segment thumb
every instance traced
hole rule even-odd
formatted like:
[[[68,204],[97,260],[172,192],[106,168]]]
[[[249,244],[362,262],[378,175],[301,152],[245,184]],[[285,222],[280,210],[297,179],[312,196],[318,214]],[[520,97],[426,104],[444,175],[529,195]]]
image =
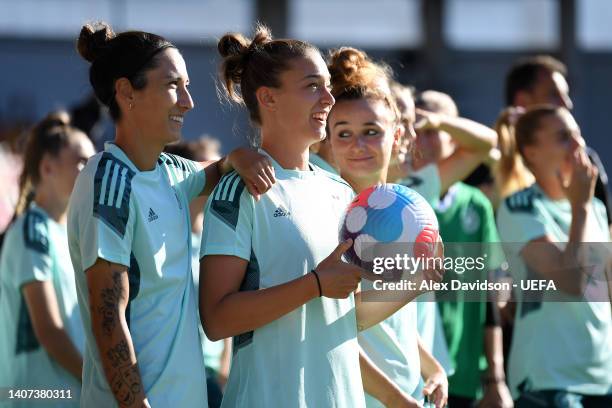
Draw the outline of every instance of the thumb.
[[[437,384],[433,381],[429,379],[424,386],[423,390],[422,391],[423,395],[426,396],[430,395],[434,392],[437,387]]]
[[[330,255],[330,258],[340,261],[342,255],[352,246],[353,242],[354,241],[350,238],[349,238],[338,245]]]

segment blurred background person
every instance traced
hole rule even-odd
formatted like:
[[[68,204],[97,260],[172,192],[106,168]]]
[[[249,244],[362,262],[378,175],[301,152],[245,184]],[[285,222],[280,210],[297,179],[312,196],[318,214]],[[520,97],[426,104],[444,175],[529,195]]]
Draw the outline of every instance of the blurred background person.
[[[512,407],[512,399],[506,386],[503,359],[502,333],[496,318],[498,312],[492,309],[497,305],[484,292],[477,298],[460,291],[453,293],[452,300],[438,302],[446,338],[455,372],[449,378],[449,407],[474,407],[482,399],[481,406]],[[478,189],[459,181],[444,190],[436,209],[441,234],[445,241],[445,253],[451,257],[477,257],[487,254],[487,261],[485,270],[473,270],[451,274],[444,280],[461,279],[470,282],[486,280],[492,271],[500,267],[504,259],[499,247],[499,239],[492,206],[487,197]],[[455,149],[453,135],[438,127],[424,130],[417,130],[416,145],[424,163],[438,163],[451,156]],[[427,90],[417,94],[416,107],[425,112],[456,118],[460,115],[458,109],[451,96],[439,91]]]
[[[567,74],[567,68],[562,62],[548,55],[538,55],[521,59],[511,68],[506,77],[505,88],[505,95],[506,105],[525,109],[542,104],[548,104],[572,110],[574,106],[569,94],[569,86],[566,78]],[[595,150],[587,145],[586,152],[590,160],[598,169],[598,176],[595,188],[595,197],[602,201],[606,209],[608,224],[612,226],[612,203],[609,190],[607,173],[599,156]],[[515,191],[502,191],[504,197]]]
[[[591,271],[586,265],[605,263],[606,259],[590,259],[588,242],[607,243],[610,237],[605,209],[602,202],[593,196],[598,170],[588,159],[578,125],[566,108],[549,105],[530,109],[518,119],[514,132],[517,150],[535,178],[534,184],[506,198],[500,207],[497,220],[500,235],[504,243],[515,281],[527,279],[550,279],[556,286],[556,291],[516,291],[517,307],[508,367],[509,383],[516,407],[612,407],[612,329],[611,298],[588,301],[582,297],[593,281],[585,276]]]
[[[18,216],[8,230],[0,258],[0,319],[4,328],[0,332],[0,386],[13,389],[54,389],[69,393],[47,404],[60,407],[78,406],[81,386],[82,358],[85,342],[83,328],[78,307],[74,275],[68,252],[66,221],[69,199],[77,176],[87,161],[95,152],[92,144],[86,135],[70,125],[66,112],[58,112],[47,117],[35,126],[27,140],[24,156],[25,166],[20,178],[20,195],[17,211]],[[31,401],[15,399],[9,406],[31,406]]]

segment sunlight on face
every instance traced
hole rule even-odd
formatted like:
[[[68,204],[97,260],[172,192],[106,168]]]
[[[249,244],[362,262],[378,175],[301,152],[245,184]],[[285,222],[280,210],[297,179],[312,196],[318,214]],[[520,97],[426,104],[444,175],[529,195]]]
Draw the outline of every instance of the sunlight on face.
[[[392,112],[384,101],[376,99],[359,99],[357,100],[343,100],[335,105],[330,116],[329,125],[330,139],[336,162],[343,177],[352,178],[381,178],[381,174],[386,171],[390,161],[393,145],[396,140],[397,134]]]
[[[147,84],[143,89],[135,91],[134,114],[134,119],[138,127],[147,141],[159,143],[163,145],[180,139],[185,113],[194,107],[193,101],[188,90],[189,80],[185,62],[179,51],[174,48],[169,48],[156,55],[157,67],[146,72]]]
[[[328,115],[334,103],[334,99],[330,93],[330,76],[326,65],[319,53],[315,51],[310,51],[303,57],[292,59],[289,69],[280,74],[281,87],[274,90],[275,105],[274,120],[290,134],[296,141],[300,140],[309,145],[325,138],[325,129]]]

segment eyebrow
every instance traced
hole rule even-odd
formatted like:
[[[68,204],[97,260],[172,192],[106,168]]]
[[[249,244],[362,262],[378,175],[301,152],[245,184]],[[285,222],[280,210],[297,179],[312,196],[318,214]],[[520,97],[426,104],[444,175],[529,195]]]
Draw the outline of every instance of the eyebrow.
[[[301,79],[303,80],[301,81],[308,79],[318,79],[322,78],[328,80],[326,79],[330,79],[330,77],[327,77],[320,74],[309,74],[311,75],[307,75]]]
[[[184,80],[187,82],[189,81],[189,77],[185,78],[179,74],[169,74],[164,78],[167,80]]]
[[[366,122],[361,126],[378,126],[382,127],[383,126],[376,122]],[[346,121],[339,121],[341,122],[337,122],[333,127],[334,128],[341,125],[346,125],[350,123]]]

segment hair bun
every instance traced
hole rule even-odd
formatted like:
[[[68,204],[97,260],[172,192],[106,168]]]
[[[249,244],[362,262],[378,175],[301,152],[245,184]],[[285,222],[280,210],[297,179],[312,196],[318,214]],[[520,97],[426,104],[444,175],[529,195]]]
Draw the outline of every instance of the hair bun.
[[[97,23],[83,25],[77,43],[77,48],[80,55],[89,62],[92,63],[98,58],[105,49],[108,42],[116,36],[109,24],[102,22],[95,22]]]
[[[366,53],[357,49],[349,47],[344,47],[332,52],[328,66],[331,75],[332,89],[332,95],[337,96],[349,89],[354,88],[367,88],[373,91],[379,91],[390,94],[389,81],[391,77],[391,70],[385,65],[375,63],[368,57]]]
[[[237,33],[228,33],[221,38],[218,43],[218,50],[220,55],[224,58],[241,56],[245,54],[248,50],[248,39],[241,34]]]
[[[349,78],[360,69],[370,66],[370,61],[365,53],[354,48],[348,47],[342,47],[332,53],[330,66],[339,74],[343,75],[345,78]]]

